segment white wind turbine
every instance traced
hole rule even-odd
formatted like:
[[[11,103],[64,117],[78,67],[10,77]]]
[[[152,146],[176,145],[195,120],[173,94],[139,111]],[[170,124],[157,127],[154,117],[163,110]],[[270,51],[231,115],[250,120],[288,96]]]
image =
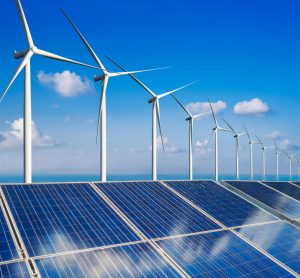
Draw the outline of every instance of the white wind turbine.
[[[300,161],[299,157],[295,156],[294,157],[296,160],[296,162],[298,166],[298,172],[300,175]]]
[[[188,115],[188,118],[185,120],[189,122],[189,179],[192,180],[193,180],[193,146],[192,148],[193,140],[193,124],[194,120],[208,114],[210,114],[210,112],[203,113],[196,115],[192,115],[188,109],[172,94],[171,96],[172,96],[175,100],[182,108]]]
[[[279,155],[280,153],[276,140],[274,140],[275,149],[276,163],[276,176],[278,180],[279,177]]]
[[[30,65],[31,59],[33,55],[39,55],[48,58],[80,65],[96,68],[97,67],[92,66],[59,56],[55,54],[42,50],[36,47],[33,41],[29,27],[21,4],[20,0],[16,0],[16,4],[26,37],[28,48],[20,52],[15,52],[14,57],[16,59],[24,58],[18,67],[1,97],[0,101],[2,101],[4,97],[15,80],[22,70],[25,69],[24,76],[25,81],[24,84],[24,112],[23,127],[24,149],[24,183],[32,183],[32,125],[31,127],[32,120],[31,97],[31,69]]]
[[[159,95],[155,93],[144,84],[131,74],[128,75],[146,91],[151,95],[151,99],[148,100],[148,103],[152,103],[153,107],[152,112],[152,178],[153,180],[157,180],[157,144],[156,140],[157,134],[156,122],[159,121],[158,122],[162,144],[163,149],[164,149],[164,145],[161,127],[160,116],[159,100],[169,95],[198,82],[199,80],[190,83],[173,90],[167,92]],[[113,60],[110,57],[106,56],[110,61],[125,72],[127,72],[127,71],[124,67],[117,63]]]
[[[215,114],[211,103],[209,99],[209,103],[210,107],[213,117],[214,121],[216,126],[213,129],[213,133],[211,137],[215,136],[215,180],[218,181],[219,179],[219,160],[218,162],[219,156],[218,139],[219,130],[220,131],[230,132],[228,130],[221,127],[219,125]]]
[[[292,160],[295,156],[294,154],[290,154],[283,150],[282,151],[283,153],[288,156],[289,162],[289,176],[292,177]]]
[[[258,142],[253,141],[250,135],[245,126],[244,125],[244,129],[249,139],[250,153],[250,175],[252,179],[254,175],[253,166],[253,145],[256,144],[261,144]]]
[[[224,119],[224,121],[231,130],[233,132],[235,140],[236,140],[236,179],[239,179],[240,178],[239,169],[239,140],[241,136],[246,135],[245,131],[244,133],[237,133],[229,123]]]
[[[161,69],[161,68],[142,70],[127,72],[110,72],[105,68],[103,64],[90,45],[75,25],[63,10],[61,10],[64,15],[72,26],[92,56],[102,72],[102,74],[94,77],[94,81],[102,81],[101,94],[101,98],[99,108],[97,130],[97,137],[98,133],[99,126],[101,127],[100,148],[100,163],[101,167],[100,171],[101,181],[105,182],[107,178],[107,160],[106,137],[106,92],[109,78],[114,77],[149,71]]]
[[[258,138],[259,143],[262,147],[262,149],[261,147],[262,151],[263,167],[263,176],[265,179],[266,175],[266,162],[265,151],[266,149],[270,149],[273,148],[269,146],[265,146],[259,138],[259,137],[256,136],[257,140]]]

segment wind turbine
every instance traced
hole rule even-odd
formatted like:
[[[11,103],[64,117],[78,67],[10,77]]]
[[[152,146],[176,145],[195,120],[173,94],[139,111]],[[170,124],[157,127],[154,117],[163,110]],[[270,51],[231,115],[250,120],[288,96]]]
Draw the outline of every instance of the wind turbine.
[[[239,179],[240,178],[239,171],[239,140],[241,136],[246,135],[245,131],[244,133],[237,133],[229,123],[224,119],[223,119],[224,121],[231,130],[233,132],[235,140],[236,140],[236,179]]]
[[[188,109],[172,94],[171,95],[175,100],[182,108],[188,115],[188,118],[185,120],[189,122],[189,179],[192,180],[193,180],[193,146],[192,148],[193,140],[193,124],[194,120],[208,114],[210,114],[210,112],[203,113],[196,115],[192,115]]]
[[[292,158],[296,157],[295,156],[294,154],[290,154],[283,150],[281,151],[288,156],[289,162],[289,176],[292,177]]]
[[[266,149],[270,149],[272,147],[266,146],[265,146],[259,138],[258,136],[255,137],[258,139],[259,143],[262,147],[262,151],[263,165],[263,176],[265,179],[266,175],[266,164],[265,151]]]
[[[276,161],[276,174],[278,180],[279,174],[279,155],[280,153],[276,140],[274,140],[275,149]]]
[[[300,159],[296,156],[293,157],[296,159],[296,163],[298,164],[298,172],[300,175]]]
[[[245,126],[244,125],[244,129],[249,139],[250,153],[250,175],[252,179],[254,175],[253,166],[253,145],[256,144],[261,144],[258,142],[253,141],[250,135]]]
[[[147,92],[151,95],[151,97],[148,101],[148,103],[152,104],[153,108],[152,109],[152,178],[153,180],[157,180],[157,147],[156,136],[157,138],[156,131],[157,133],[156,122],[158,121],[159,128],[163,149],[164,149],[163,137],[162,134],[160,116],[159,100],[169,95],[185,88],[199,81],[199,80],[194,81],[178,88],[164,93],[159,95],[155,93],[139,80],[134,76],[130,73],[129,76]],[[121,69],[125,72],[127,72],[127,70],[122,66],[109,57],[107,56],[106,56],[112,63]]]
[[[33,41],[29,27],[21,4],[20,0],[16,0],[17,9],[19,14],[26,37],[28,47],[24,50],[19,52],[15,52],[14,57],[16,59],[24,58],[19,65],[5,90],[0,99],[0,103],[2,101],[11,86],[17,77],[23,69],[25,69],[24,74],[24,112],[23,127],[24,149],[24,183],[32,183],[32,121],[31,96],[31,67],[30,65],[32,56],[37,55],[56,60],[67,62],[84,66],[96,68],[97,67],[92,66],[63,57],[37,48]]]
[[[79,30],[63,10],[61,10],[64,15],[72,26],[80,38],[99,67],[103,74],[94,77],[94,82],[102,81],[101,92],[101,98],[99,106],[98,118],[97,131],[97,137],[98,135],[99,126],[101,127],[100,148],[100,163],[101,167],[100,171],[101,181],[105,182],[107,178],[107,168],[106,164],[107,160],[106,137],[106,92],[109,78],[114,77],[149,71],[161,69],[161,68],[142,70],[126,72],[110,72],[106,69],[104,65],[100,59],[96,54],[90,45]]]
[[[219,125],[215,114],[211,103],[209,99],[209,103],[210,107],[213,117],[214,121],[216,126],[213,129],[213,133],[211,137],[215,136],[215,180],[218,181],[219,179],[219,160],[218,162],[219,156],[218,141],[218,137],[219,131],[222,131],[229,132],[228,130],[221,127]]]

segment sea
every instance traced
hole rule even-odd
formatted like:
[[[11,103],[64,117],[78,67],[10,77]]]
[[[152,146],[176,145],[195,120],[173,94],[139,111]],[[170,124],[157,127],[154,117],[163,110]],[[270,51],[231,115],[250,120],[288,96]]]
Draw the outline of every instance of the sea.
[[[76,182],[97,181],[101,180],[99,174],[33,174],[33,183],[52,182]],[[278,178],[272,175],[264,177],[260,176],[256,176],[252,179],[247,175],[241,175],[240,180],[254,180],[277,181],[300,181],[300,176],[294,176],[290,177],[286,175],[283,175]],[[115,175],[108,175],[107,180],[110,181],[144,181],[151,180],[151,175],[143,174],[145,175]],[[0,175],[0,183],[23,183],[23,175],[19,174],[9,174],[7,175]],[[157,175],[159,180],[188,180],[188,176],[181,174],[173,175],[175,174],[165,174],[161,175]],[[195,175],[193,180],[213,180],[215,176],[211,175]],[[236,180],[236,177],[233,175],[220,175],[219,180]]]

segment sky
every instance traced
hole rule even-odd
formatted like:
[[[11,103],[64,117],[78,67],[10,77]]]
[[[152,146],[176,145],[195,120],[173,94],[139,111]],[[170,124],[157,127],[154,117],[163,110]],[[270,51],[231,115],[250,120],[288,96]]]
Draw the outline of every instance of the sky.
[[[146,0],[120,1],[23,0],[22,3],[35,44],[40,48],[69,58],[95,65],[95,63],[70,25],[60,12],[60,8],[64,9],[86,38],[109,70],[117,70],[104,56],[109,55],[130,70],[136,70],[168,66],[172,68],[135,75],[154,91],[161,93],[200,78],[199,82],[175,94],[192,113],[206,112],[208,108],[207,99],[211,99],[221,125],[225,126],[223,118],[239,131],[243,131],[243,124],[247,127],[252,136],[258,135],[267,146],[272,146],[275,138],[282,150],[300,155],[300,144],[298,122],[298,106],[300,102],[300,35],[300,2],[295,0],[287,1],[248,0],[244,1],[224,0],[150,1]],[[36,56],[32,60],[33,158],[33,172],[38,173],[99,173],[100,147],[96,143],[96,126],[101,82],[93,82],[93,75],[99,75],[100,71]],[[107,92],[108,174],[130,175],[151,173],[151,107],[147,102],[150,96],[127,76],[110,79]],[[21,73],[0,105],[0,174],[21,173],[23,165],[22,136],[23,101],[23,77]],[[161,117],[166,154],[159,147],[158,162],[158,174],[188,174],[188,127],[185,113],[170,96],[161,100]],[[4,90],[20,61],[13,59],[13,52],[26,49],[26,40],[14,1],[2,1],[0,12],[0,33],[1,37],[0,54],[0,92]],[[212,174],[214,168],[213,141],[209,142],[214,124],[210,116],[194,122],[194,172],[199,175]],[[233,174],[235,170],[235,145],[233,135],[229,133],[220,134],[220,173]],[[249,174],[249,140],[243,136],[240,147],[241,173]],[[267,151],[267,174],[275,173],[275,161],[274,148]],[[262,173],[261,152],[259,146],[255,146],[255,173]],[[281,154],[280,159],[281,173],[288,173],[288,158]],[[299,169],[294,161],[293,170],[295,174]]]

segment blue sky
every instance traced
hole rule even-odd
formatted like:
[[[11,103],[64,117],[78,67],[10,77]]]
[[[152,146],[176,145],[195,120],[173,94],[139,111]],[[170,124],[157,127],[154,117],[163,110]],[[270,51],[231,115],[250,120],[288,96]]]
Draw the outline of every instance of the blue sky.
[[[172,66],[172,69],[140,74],[136,76],[158,93],[176,87],[201,77],[199,83],[177,94],[178,98],[185,104],[195,103],[194,112],[202,111],[208,98],[226,108],[218,112],[219,119],[225,118],[240,131],[244,123],[252,133],[261,136],[266,145],[272,144],[271,137],[276,137],[280,146],[286,150],[300,155],[298,121],[300,58],[299,17],[300,5],[299,1],[164,1],[100,1],[93,0],[80,1],[34,1],[23,0],[22,2],[35,43],[40,48],[68,57],[93,64],[94,62],[69,24],[58,10],[63,7],[110,70],[116,70],[102,55],[110,55],[129,69],[135,70],[162,66]],[[94,75],[100,73],[95,70],[49,60],[35,56],[32,60],[32,82],[33,118],[36,128],[33,157],[33,171],[41,173],[97,173],[99,168],[99,147],[95,143],[96,123],[100,85],[92,81]],[[108,172],[118,174],[150,174],[151,158],[149,148],[151,141],[151,106],[147,104],[148,95],[127,77],[110,79],[108,90]],[[22,74],[16,81],[1,104],[0,117],[1,143],[1,173],[16,173],[22,171],[21,122],[23,111],[23,79]],[[158,170],[160,174],[187,173],[187,126],[185,115],[171,98],[161,100],[163,133],[167,140],[168,154],[159,153]],[[2,92],[19,62],[13,59],[13,51],[26,49],[26,42],[14,1],[5,1],[0,8],[0,33],[2,40],[0,48],[0,88]],[[206,140],[210,137],[213,124],[211,117],[195,122],[194,146],[195,150],[194,164],[196,174],[213,174],[213,144],[207,145]],[[234,173],[234,142],[231,135],[223,134],[220,140],[221,156],[221,173]],[[249,164],[247,138],[243,138],[241,144],[241,172],[247,173]],[[269,150],[268,155],[268,173],[274,173],[274,150]],[[261,158],[258,146],[255,152],[255,172],[261,172]],[[287,172],[287,158],[282,156],[281,167],[283,172]],[[240,110],[241,115],[234,112],[235,104],[246,101]]]

